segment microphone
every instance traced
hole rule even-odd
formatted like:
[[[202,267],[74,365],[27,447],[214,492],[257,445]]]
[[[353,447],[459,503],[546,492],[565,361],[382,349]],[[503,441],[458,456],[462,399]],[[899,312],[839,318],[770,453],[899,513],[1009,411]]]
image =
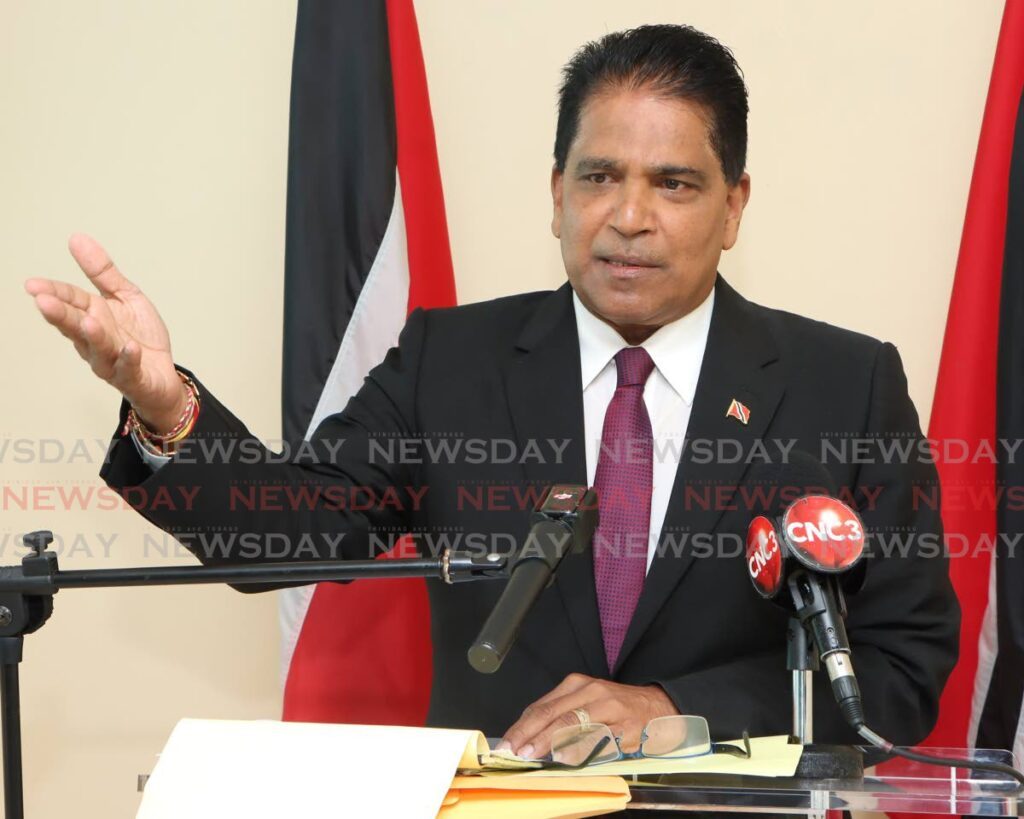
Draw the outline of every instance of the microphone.
[[[508,582],[499,599],[468,652],[468,659],[472,668],[481,673],[493,673],[498,670],[515,640],[522,622],[535,601],[550,582],[560,562],[569,551],[581,551],[592,539],[598,520],[597,496],[594,490],[584,486],[557,485],[551,487],[531,516],[532,525],[523,547],[510,560]]]
[[[786,505],[781,514],[757,515],[748,526],[746,549],[748,571],[755,590],[761,595],[793,611],[810,635],[820,659],[826,665],[835,698],[846,720],[856,729],[865,724],[859,687],[853,668],[850,646],[845,627],[846,604],[839,578],[861,564],[865,546],[864,526],[856,512],[834,496],[835,490],[831,478],[820,462],[805,453],[794,452],[788,468],[782,468],[779,489],[812,485],[819,489],[802,495]],[[863,582],[863,571],[852,573],[853,585],[857,587]]]
[[[806,453],[794,452],[788,465],[774,471],[758,466],[751,471],[763,469],[762,482],[789,491],[806,483],[817,487],[788,502],[779,493],[773,495],[775,510],[754,517],[748,528],[746,557],[751,581],[759,594],[791,610],[809,632],[818,655],[826,664],[835,698],[846,721],[863,738],[887,754],[894,754],[919,763],[997,773],[1014,778],[1020,784],[1014,793],[1024,793],[1024,775],[1010,765],[920,753],[896,746],[866,726],[859,686],[854,673],[844,621],[846,613],[843,586],[856,593],[866,576],[864,527],[857,513],[838,499],[830,477],[819,461]],[[843,764],[843,756],[825,746],[819,746],[817,752],[807,753],[813,746],[806,746],[800,766],[811,777],[849,777],[858,765]]]

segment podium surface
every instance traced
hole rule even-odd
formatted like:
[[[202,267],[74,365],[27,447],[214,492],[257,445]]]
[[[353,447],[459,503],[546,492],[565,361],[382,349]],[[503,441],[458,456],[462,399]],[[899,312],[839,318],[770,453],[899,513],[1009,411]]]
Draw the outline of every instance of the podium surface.
[[[1018,783],[1004,773],[929,765],[894,756],[883,758],[876,748],[861,746],[867,768],[863,777],[844,779],[807,778],[799,775],[774,777],[716,773],[678,773],[624,777],[631,793],[628,808],[669,812],[698,812],[791,814],[823,819],[831,812],[844,811],[1004,817],[1024,816],[1024,795],[1018,792]],[[213,797],[231,800],[249,792],[252,782],[243,789],[239,781],[229,779],[217,765],[201,765],[211,776],[208,782],[195,782],[194,776],[179,780],[172,789],[180,795],[188,790],[205,810]],[[921,750],[943,756],[1014,765],[1013,754],[1004,750],[930,748]],[[408,789],[382,791],[377,785],[370,785],[367,795],[368,802],[383,811],[397,806]],[[335,815],[340,802],[337,790],[314,801],[317,807],[309,812],[299,810],[298,815]],[[415,799],[412,814],[433,816],[442,800]],[[290,783],[286,791],[295,794],[296,772],[279,770],[276,775],[257,776],[257,781],[284,779]],[[323,783],[327,777],[337,781],[337,770],[330,777],[324,770],[304,770],[310,782]],[[290,733],[311,728],[331,735],[329,726],[288,725]],[[440,795],[448,788],[449,773],[435,778]],[[287,756],[293,759],[305,756],[299,749],[291,748]],[[326,754],[332,767],[339,761],[337,753]],[[599,777],[602,766],[587,769]],[[140,777],[139,791],[146,787],[146,777]],[[224,758],[222,752],[214,747],[212,756]],[[340,770],[351,770],[349,765],[340,765]],[[224,815],[215,811],[201,815]]]
[[[668,774],[631,781],[631,808],[671,811],[682,811],[804,814],[819,819],[829,811],[905,812],[942,815],[1007,816],[1024,816],[1024,799],[1016,793],[1017,783],[1002,774],[928,765],[892,756],[866,772],[862,780],[806,779],[798,777],[761,778],[757,777],[687,774]],[[928,749],[922,751],[935,754],[1014,765],[1012,754],[1004,750]],[[864,747],[867,759],[878,753],[876,749]]]

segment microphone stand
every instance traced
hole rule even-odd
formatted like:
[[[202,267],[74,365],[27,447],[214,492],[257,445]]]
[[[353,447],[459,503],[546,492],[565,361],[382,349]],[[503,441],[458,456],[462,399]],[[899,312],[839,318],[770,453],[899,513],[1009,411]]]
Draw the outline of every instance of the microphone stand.
[[[795,776],[816,779],[862,779],[864,770],[863,756],[854,746],[818,744],[813,741],[813,672],[820,670],[819,656],[805,620],[796,614],[789,619],[787,626],[787,669],[792,673],[793,731],[791,741],[804,746]],[[834,586],[834,591],[842,601],[841,589],[830,579]],[[845,617],[845,600],[841,605]]]
[[[787,625],[787,669],[792,672],[793,724],[792,734],[803,746],[813,742],[813,681],[812,672],[819,670],[817,654],[807,632],[799,618],[791,616]]]
[[[23,543],[32,550],[22,560],[21,566],[0,566],[0,715],[2,738],[5,819],[24,819],[19,672],[25,634],[37,631],[53,612],[53,596],[59,589],[222,583],[311,582],[381,578],[438,578],[449,584],[468,580],[501,578],[505,576],[509,556],[495,553],[477,554],[448,550],[438,557],[383,560],[345,560],[218,566],[196,566],[60,571],[58,565],[58,555],[46,548],[53,540],[53,532],[42,530],[23,535]]]

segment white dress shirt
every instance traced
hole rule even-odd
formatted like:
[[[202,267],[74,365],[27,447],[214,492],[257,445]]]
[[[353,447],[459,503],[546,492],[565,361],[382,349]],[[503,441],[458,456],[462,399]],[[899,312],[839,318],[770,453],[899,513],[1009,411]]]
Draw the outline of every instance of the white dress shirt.
[[[652,358],[655,367],[645,385],[644,399],[652,425],[654,460],[647,566],[649,570],[657,548],[683,446],[709,330],[714,300],[713,288],[707,298],[690,313],[660,328],[641,344]],[[605,415],[617,386],[617,370],[614,357],[619,350],[630,345],[609,325],[590,312],[574,292],[573,297],[580,348],[588,486],[594,484]]]

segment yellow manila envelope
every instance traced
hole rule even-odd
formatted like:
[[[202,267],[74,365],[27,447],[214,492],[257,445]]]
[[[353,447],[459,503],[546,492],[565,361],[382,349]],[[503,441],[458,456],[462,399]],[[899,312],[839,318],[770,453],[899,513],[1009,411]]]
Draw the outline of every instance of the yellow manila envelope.
[[[544,819],[597,816],[624,810],[630,798],[627,782],[619,776],[605,777],[591,776],[572,779],[525,778],[519,775],[496,777],[456,776],[445,797],[438,815],[439,819]]]

